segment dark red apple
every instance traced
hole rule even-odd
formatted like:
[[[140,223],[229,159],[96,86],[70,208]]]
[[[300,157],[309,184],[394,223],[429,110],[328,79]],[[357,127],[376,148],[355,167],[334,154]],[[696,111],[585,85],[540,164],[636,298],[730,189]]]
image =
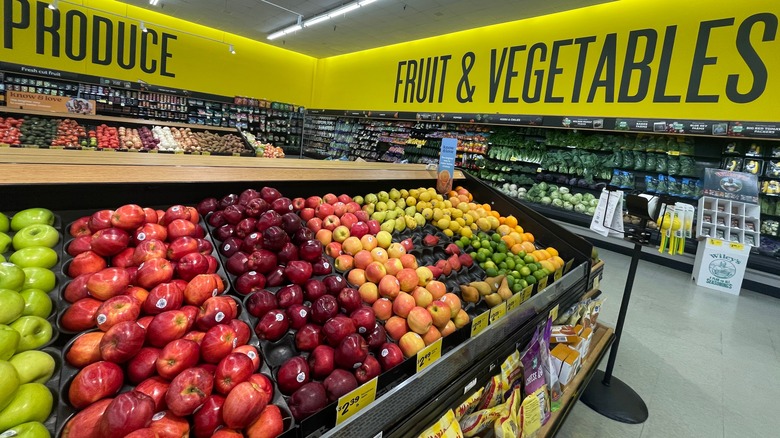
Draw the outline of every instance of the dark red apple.
[[[226,208],[227,206],[236,204],[238,201],[239,195],[235,194],[229,194],[220,199],[219,204],[219,208],[222,209]]]
[[[219,241],[224,241],[231,237],[235,235],[235,226],[231,224],[224,224],[214,230],[214,235]]]
[[[139,352],[143,345],[146,333],[144,329],[134,321],[120,322],[110,328],[102,338],[99,346],[103,359],[110,362],[119,363],[125,363]]]
[[[381,366],[377,359],[371,355],[368,355],[364,360],[360,367],[355,370],[355,376],[359,385],[361,385],[378,376],[381,374],[382,370]]]
[[[258,250],[263,249],[263,240],[262,233],[256,231],[249,234],[240,242],[240,250],[249,254],[253,252]],[[229,256],[229,254],[225,254],[223,255]],[[237,251],[239,248],[236,248]]]
[[[368,306],[362,306],[351,313],[350,317],[357,328],[359,334],[366,335],[376,327],[376,317],[373,308]]]
[[[240,239],[243,239],[254,232],[256,232],[256,227],[257,219],[250,217],[241,220],[235,227],[235,236]]]
[[[124,230],[117,228],[108,228],[99,230],[92,234],[91,243],[91,250],[97,254],[104,257],[112,256],[119,253],[129,245],[130,239],[129,234]]]
[[[307,281],[304,286],[304,297],[306,301],[313,303],[314,301],[327,293],[327,290],[323,282],[316,278],[312,278]]]
[[[266,249],[260,249],[248,255],[245,270],[253,270],[263,274],[267,274],[274,270],[279,262],[276,254]]]
[[[246,208],[244,214],[249,217],[258,218],[264,213],[270,209],[270,205],[264,199],[260,198],[253,198],[246,204]]]
[[[284,197],[280,197],[271,202],[271,208],[275,211],[281,215],[283,215],[289,212],[295,214],[293,213],[294,209],[292,203],[292,201],[288,198]]]
[[[333,273],[333,267],[328,258],[323,255],[316,261],[312,263],[312,271],[314,275],[325,275]]]
[[[304,227],[295,232],[293,238],[293,242],[298,245],[309,240],[314,240],[316,235],[313,231],[306,227]]]
[[[352,334],[356,334],[356,328],[354,322],[348,317],[344,315],[336,315],[328,320],[323,326],[323,333],[329,345],[336,347],[340,345],[343,339]]]
[[[205,255],[211,255],[213,252],[214,247],[210,241],[203,238],[199,238],[197,239],[198,245],[198,252]]]
[[[235,281],[235,291],[242,295],[247,295],[254,291],[259,290],[264,288],[266,284],[266,279],[264,275],[256,271],[248,271],[238,277]]]
[[[134,391],[130,391],[116,396],[113,401],[109,404],[100,420],[99,429],[101,436],[110,437],[127,436],[132,432],[150,425],[154,412],[155,404],[152,398],[142,392]]]
[[[320,382],[309,382],[297,390],[290,398],[288,404],[294,418],[298,421],[302,420],[324,408],[328,402],[327,393],[325,388]]]
[[[208,273],[209,267],[209,261],[206,256],[198,252],[196,252],[187,254],[180,259],[176,267],[176,273],[178,277],[186,281],[188,281],[200,274],[204,274]]]
[[[184,416],[192,414],[211,394],[213,386],[213,375],[203,368],[199,367],[185,369],[173,379],[166,395],[166,404],[173,413],[180,416]]]
[[[340,397],[357,388],[358,382],[352,372],[341,369],[335,369],[329,376],[324,379],[323,384],[324,385],[330,402],[335,402]]]
[[[278,302],[274,294],[264,289],[262,289],[251,293],[246,299],[245,304],[248,312],[253,316],[258,318],[264,316],[268,311],[279,308]]]
[[[101,210],[94,213],[90,218],[88,222],[88,227],[93,233],[99,230],[110,228],[112,227],[111,219],[113,215],[114,211],[112,210]]]
[[[336,365],[339,367],[350,370],[360,366],[367,356],[368,354],[368,346],[364,338],[357,334],[353,333],[345,337],[336,348],[334,357]]]
[[[284,274],[285,267],[280,265],[268,272],[266,276],[267,287],[274,287],[281,286],[287,280]]]
[[[227,324],[237,316],[238,312],[237,302],[233,297],[224,296],[216,296],[208,298],[201,306],[195,324],[197,329],[205,331],[219,324]]]
[[[135,285],[142,287],[149,290],[161,283],[170,282],[173,277],[173,267],[169,261],[161,258],[149,260],[140,265],[135,276]]]
[[[102,304],[102,301],[87,297],[79,300],[67,307],[60,320],[60,326],[64,329],[73,332],[79,332],[88,330],[92,328],[96,327],[96,316],[99,308]]]
[[[381,230],[379,222],[376,220],[369,220],[366,222],[369,228],[369,233],[375,235]]]
[[[155,403],[155,411],[158,412],[166,409],[165,396],[168,390],[170,383],[165,379],[159,376],[153,376],[139,383],[134,389],[147,395],[153,399]]]
[[[386,331],[383,326],[377,322],[371,331],[364,335],[370,350],[375,351],[379,349],[387,340],[387,335]]]
[[[335,350],[331,347],[327,345],[319,345],[313,349],[308,358],[308,363],[311,375],[315,379],[323,379],[329,375],[335,368]]]
[[[91,250],[91,234],[77,237],[68,243],[67,248],[67,253],[74,257],[84,252]]]
[[[198,211],[201,215],[205,215],[218,209],[218,199],[211,197],[204,199],[198,203],[196,207]]]
[[[312,303],[311,320],[318,324],[325,324],[330,319],[336,316],[339,310],[339,306],[335,297],[331,295],[324,295],[317,299]]]
[[[299,254],[300,258],[306,261],[313,262],[317,260],[322,256],[323,252],[323,247],[321,242],[317,240],[308,240],[300,245]]]
[[[250,188],[245,190],[239,195],[238,200],[238,205],[246,205],[253,199],[260,198],[260,193],[256,190]]]
[[[294,235],[297,231],[303,228],[303,224],[299,216],[293,212],[289,212],[285,213],[282,213],[282,226],[281,224],[282,229],[290,235]]]
[[[199,345],[194,341],[186,339],[177,339],[164,346],[155,364],[158,375],[164,378],[170,380],[186,370],[194,366],[198,363],[200,351]]]
[[[88,297],[87,283],[91,274],[85,274],[77,277],[68,283],[65,288],[63,294],[63,298],[70,303],[74,303],[80,299]]]
[[[256,228],[258,232],[263,232],[269,228],[274,227],[280,227],[282,223],[282,219],[280,214],[272,210],[268,210],[260,215],[257,221]]]
[[[311,309],[309,307],[302,304],[294,304],[285,308],[292,329],[298,330],[309,322],[310,314]]]
[[[377,358],[382,366],[382,370],[386,371],[400,364],[404,361],[404,357],[402,351],[398,345],[393,343],[384,343],[381,347]]]
[[[311,351],[324,342],[321,326],[313,324],[305,324],[296,332],[295,339],[296,348],[300,351]]]
[[[148,315],[156,315],[169,310],[175,310],[181,308],[184,298],[183,291],[177,283],[171,282],[156,285],[149,293],[148,297],[144,302],[143,307],[144,313]]]
[[[283,310],[276,309],[269,311],[260,319],[255,328],[255,332],[261,340],[267,340],[273,342],[282,338],[289,328],[289,321]]]
[[[96,316],[96,320],[99,330],[106,331],[118,323],[126,321],[136,321],[140,315],[141,309],[140,303],[133,297],[126,295],[120,295],[107,299],[99,308]]]
[[[85,276],[89,277],[89,275],[107,268],[106,260],[92,251],[86,251],[80,254],[79,254],[72,260],[68,266],[68,276],[73,277]]]
[[[225,398],[217,394],[211,394],[204,402],[201,408],[196,411],[193,416],[193,434],[195,438],[210,438],[218,427],[225,425],[222,419],[222,409]]]
[[[229,325],[223,324],[218,324],[208,330],[204,336],[200,346],[201,359],[207,363],[217,364],[233,350],[237,345],[236,333]]]
[[[349,314],[361,308],[362,306],[362,300],[360,296],[359,291],[356,289],[345,287],[339,293],[337,298],[340,306],[345,312]]]
[[[310,371],[306,359],[300,356],[295,356],[282,364],[277,373],[277,381],[280,391],[286,395],[290,395],[306,383],[309,382],[310,377],[309,375]]]
[[[234,253],[230,256],[226,262],[225,266],[228,272],[236,276],[240,275],[249,270],[248,265],[248,255],[243,252],[239,251]]]
[[[224,219],[224,215],[222,211],[218,210],[210,214],[207,219],[207,223],[214,228],[218,228],[226,224],[226,220]]]
[[[238,224],[244,216],[245,209],[240,206],[236,205],[226,207],[223,211],[223,216],[227,224],[234,225]]]
[[[301,260],[297,260],[293,261],[290,261],[285,268],[284,272],[284,276],[289,280],[297,285],[303,285],[311,278],[313,271],[311,263]]]
[[[276,294],[277,299],[280,307],[285,309],[293,305],[303,305],[304,297],[302,288],[296,284],[292,284],[283,287],[278,290]]]
[[[122,370],[117,364],[105,361],[100,361],[95,363],[88,365],[79,371],[72,380],[68,390],[68,399],[71,405],[77,409],[83,409],[102,398],[114,396],[122,386],[124,377]]]
[[[70,235],[75,238],[79,237],[88,236],[92,234],[92,230],[88,227],[90,216],[85,216],[76,220],[70,225],[69,230]]]
[[[288,235],[281,227],[277,226],[272,226],[263,231],[263,239],[265,247],[272,251],[278,251],[282,249],[290,240]]]
[[[157,347],[162,347],[172,341],[183,337],[189,328],[190,324],[186,313],[181,310],[169,310],[161,313],[153,317],[146,330],[147,344]]]
[[[277,189],[270,187],[265,186],[260,191],[260,195],[264,200],[270,204],[275,200],[283,196]]]
[[[299,255],[297,246],[290,242],[288,242],[279,250],[277,254],[278,258],[278,262],[285,265],[292,261],[299,260]]]
[[[333,274],[335,275],[330,275],[324,278],[323,281],[327,289],[327,293],[334,296],[338,295],[343,288],[348,287],[346,280],[342,276]]]

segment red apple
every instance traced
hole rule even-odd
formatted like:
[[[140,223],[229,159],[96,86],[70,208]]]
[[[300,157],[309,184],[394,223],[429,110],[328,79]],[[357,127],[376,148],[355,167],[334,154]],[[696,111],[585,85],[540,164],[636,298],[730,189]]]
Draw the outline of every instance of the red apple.
[[[252,361],[247,355],[240,353],[231,353],[226,356],[218,363],[215,374],[215,390],[219,393],[225,395],[229,393],[232,389],[242,382],[247,381],[254,371],[254,366]]]
[[[88,280],[91,274],[86,274],[77,277],[68,283],[65,288],[63,294],[63,298],[70,303],[74,303],[80,299],[85,298],[89,296],[87,285]]]
[[[340,306],[346,313],[350,313],[361,308],[362,304],[362,299],[358,290],[356,289],[345,287],[339,293],[337,298]]]
[[[229,257],[225,264],[227,271],[232,274],[237,276],[242,274],[250,270],[247,265],[248,265],[248,254],[241,251],[238,251],[227,257]]]
[[[105,259],[94,252],[90,250],[77,255],[70,263],[68,266],[68,276],[74,278],[82,275],[94,273],[106,268],[107,264]]]
[[[368,355],[364,360],[360,367],[355,370],[355,376],[359,385],[361,385],[378,376],[381,374],[382,370],[381,366],[377,359],[370,355]]]
[[[300,197],[299,197],[292,199],[292,204],[295,211],[299,211],[303,209],[305,207],[305,203],[306,203],[305,199]]]
[[[351,231],[354,224],[358,222],[357,217],[352,213],[346,213],[346,206],[344,206],[344,214],[341,215],[335,214],[340,217],[341,224],[347,227]],[[335,205],[334,208],[335,210]]]
[[[252,422],[249,427],[245,429],[245,432],[248,437],[257,438],[270,438],[280,436],[284,431],[284,420],[281,411],[278,406],[269,403],[261,412],[257,419]]]
[[[249,188],[243,191],[238,197],[238,201],[237,201],[239,205],[247,205],[251,200],[260,198],[260,194],[257,190]]]
[[[334,202],[333,207],[334,215],[340,218],[342,218],[346,212],[346,204],[340,201],[335,203]]]
[[[329,242],[325,248],[325,252],[329,257],[336,258],[343,254],[342,245],[338,242]]]
[[[291,328],[298,331],[302,327],[307,324],[310,318],[311,309],[307,306],[303,305],[301,299],[301,304],[295,304],[291,305],[286,308],[286,313],[289,320]],[[302,292],[301,295],[302,298]]]
[[[284,276],[297,285],[301,285],[306,283],[306,281],[310,279],[312,275],[312,266],[309,262],[301,260],[296,260],[288,263],[284,270]]]
[[[301,351],[311,351],[324,342],[324,338],[320,325],[310,324],[305,324],[296,332],[295,339],[296,348]]]
[[[60,319],[60,326],[64,329],[73,332],[79,332],[88,330],[92,328],[96,327],[96,316],[99,308],[103,302],[90,298],[84,298],[77,301],[67,308]]]
[[[155,403],[155,411],[161,411],[167,408],[165,401],[165,396],[170,385],[168,381],[159,376],[155,376],[147,379],[138,384],[135,388],[135,391],[139,391],[151,397]]]
[[[297,390],[290,398],[288,404],[293,415],[296,420],[300,421],[319,411],[326,406],[328,402],[327,393],[324,386],[318,382],[309,382]]]
[[[248,312],[255,317],[261,317],[271,310],[279,308],[278,302],[274,294],[264,289],[263,289],[250,293],[246,300],[245,304]]]
[[[289,321],[283,310],[276,309],[267,312],[258,322],[255,328],[255,332],[260,339],[274,342],[282,338],[289,328]]]
[[[277,252],[278,262],[281,264],[285,265],[292,261],[299,259],[298,249],[292,242],[288,242]]]
[[[321,242],[317,240],[308,240],[300,245],[299,251],[299,255],[301,259],[306,261],[313,262],[317,260],[322,256],[323,250],[323,246]]]
[[[112,227],[111,221],[114,211],[112,210],[102,210],[93,214],[90,218],[88,222],[88,227],[93,233],[99,230],[106,229]]]
[[[134,248],[127,247],[119,253],[115,255],[111,258],[111,265],[114,267],[118,267],[122,268],[129,267],[134,265],[133,258],[134,252]]]
[[[201,408],[196,411],[193,416],[193,434],[195,438],[211,438],[218,427],[225,425],[222,419],[222,408],[224,404],[225,398],[220,395],[213,394],[206,399]]]
[[[186,236],[195,237],[199,234],[197,229],[199,226],[186,219],[176,219],[170,222],[169,222],[166,228],[168,233],[168,240],[173,241],[178,238]],[[166,219],[168,215],[166,212]]]
[[[188,281],[198,275],[208,273],[209,269],[209,261],[206,255],[204,255],[198,252],[194,252],[185,255],[180,259],[176,267],[176,273],[178,277],[186,281]]]
[[[387,335],[386,331],[382,325],[377,322],[371,330],[363,336],[365,337],[370,350],[374,351],[379,349],[387,340]]]
[[[183,310],[169,310],[154,316],[147,329],[147,344],[157,347],[162,347],[172,341],[183,337],[189,328],[189,323],[187,315]]]
[[[104,361],[101,361],[88,365],[79,371],[72,380],[68,389],[68,399],[71,405],[77,409],[83,409],[93,403],[101,399],[115,395],[121,387],[123,382],[123,377],[122,369],[114,363]]]
[[[251,329],[249,325],[245,322],[239,319],[232,319],[228,325],[233,329],[236,334],[237,346],[241,346],[247,344],[250,339],[251,335]]]
[[[190,430],[190,424],[186,419],[176,415],[169,411],[165,411],[163,412],[157,412],[153,417],[149,429],[154,433],[157,438],[179,438],[189,436]]]
[[[376,323],[376,317],[372,308],[368,306],[361,306],[361,307],[351,312],[350,316],[357,329],[358,333],[362,334],[366,334],[372,330],[374,330]]]
[[[237,347],[233,350],[233,353],[239,353],[244,354],[252,360],[253,364],[253,372],[260,368],[260,359],[261,359],[256,347],[249,345],[244,345]]]
[[[217,364],[233,350],[237,345],[236,333],[229,325],[223,324],[218,324],[209,329],[204,336],[200,346],[200,352],[202,360],[207,363]]]
[[[162,377],[166,379],[171,380],[184,371],[196,365],[199,359],[200,347],[195,341],[184,339],[177,339],[167,344],[162,350],[156,362],[157,373]]]
[[[152,315],[156,315],[166,311],[180,309],[184,300],[184,294],[179,284],[172,282],[169,283],[162,283],[155,286],[149,293],[143,305],[144,314]]]
[[[156,374],[156,362],[161,353],[161,349],[150,347],[144,347],[127,363],[127,377],[130,382],[137,384],[151,377]]]
[[[247,295],[254,291],[263,289],[266,284],[266,278],[263,274],[256,271],[249,271],[240,275],[235,281],[235,288],[238,293],[242,295]]]
[[[315,208],[323,203],[322,198],[318,196],[311,196],[307,198],[306,197],[305,206],[307,208]]]
[[[246,209],[244,213],[249,217],[258,218],[264,213],[270,209],[270,204],[261,198],[255,198],[246,203]]]
[[[130,391],[116,396],[113,401],[109,404],[100,420],[99,428],[101,436],[107,437],[120,436],[127,436],[132,432],[150,425],[154,412],[155,404],[151,397],[141,392],[135,391]]]
[[[108,329],[102,339],[99,346],[103,359],[110,362],[118,363],[122,363],[126,362],[138,353],[142,347],[144,342],[146,333],[144,329],[134,321],[120,322]]]
[[[280,390],[283,394],[290,395],[302,386],[309,381],[309,368],[306,359],[300,356],[295,356],[282,364],[277,373],[277,382]]]
[[[231,224],[224,224],[213,231],[214,236],[220,241],[225,241],[229,238],[235,236],[235,226]]]
[[[69,228],[69,232],[71,236],[75,238],[84,236],[88,236],[92,234],[92,232],[88,226],[90,218],[90,216],[85,216],[78,219],[71,224]]]
[[[301,219],[305,221],[309,221],[311,219],[315,217],[315,209],[306,207],[301,210],[299,214],[300,214]]]
[[[196,306],[202,305],[208,298],[216,296],[224,292],[225,288],[224,283],[219,275],[215,274],[200,274],[195,277],[189,282],[184,290],[185,303]]]
[[[184,370],[173,379],[166,395],[166,403],[170,410],[175,414],[181,416],[191,415],[211,394],[213,386],[213,376],[203,368],[196,367]]]
[[[227,296],[215,296],[207,299],[201,306],[196,320],[195,325],[199,330],[208,330],[220,323],[227,324],[237,316],[238,312],[238,306],[234,298]]]
[[[403,353],[398,345],[393,343],[384,343],[379,352],[378,359],[384,371],[386,371],[398,365],[404,361]]]
[[[325,387],[330,402],[334,402],[344,395],[357,388],[358,383],[352,372],[341,369],[335,369],[329,376],[324,379],[323,384]]]
[[[256,224],[256,228],[258,232],[263,232],[269,228],[274,227],[280,227],[282,223],[282,218],[280,214],[273,210],[268,210],[260,215]]]
[[[312,303],[317,299],[327,293],[327,290],[324,284],[321,280],[314,278],[307,280],[304,286],[304,296],[306,300]]]
[[[260,416],[260,414],[273,397],[274,390],[273,384],[269,378],[262,374],[254,374],[249,379],[249,381],[240,383],[230,392],[225,399],[225,403],[222,407],[222,417],[228,427],[239,429],[247,427]]]
[[[356,328],[354,322],[348,317],[344,315],[336,315],[328,320],[323,326],[323,333],[329,345],[336,347],[349,335],[356,333]]]
[[[74,257],[84,252],[91,250],[91,234],[77,237],[67,244],[67,253]]]
[[[238,222],[235,227],[234,230],[235,237],[242,239],[246,238],[249,235],[254,233],[256,229],[257,220],[251,217],[247,217]]]
[[[66,362],[77,368],[82,368],[92,363],[102,360],[100,353],[99,346],[100,341],[105,333],[99,331],[95,331],[82,334],[76,338],[67,350],[65,356]]]
[[[345,202],[346,206],[346,209],[347,213],[351,213],[354,214],[361,210],[361,209],[360,205],[353,201],[348,201],[350,202]]]
[[[340,275],[329,275],[323,279],[323,283],[324,283],[327,289],[327,293],[330,295],[336,296],[343,288],[348,287],[346,280]]]
[[[190,253],[197,253],[199,248],[198,239],[190,236],[181,236],[172,240],[168,247],[166,255],[169,260],[175,261],[179,261],[181,258]]]
[[[350,231],[350,235],[355,237],[360,238],[369,233],[369,227],[367,223],[362,221],[358,221],[351,227]]]
[[[320,219],[324,220],[328,216],[334,215],[334,209],[332,205],[324,203],[319,205],[315,207],[315,216]]]
[[[173,267],[169,261],[161,258],[155,258],[147,261],[140,265],[135,276],[135,285],[142,287],[149,290],[161,283],[170,282],[173,277]]]
[[[259,249],[250,254],[247,258],[246,267],[244,271],[254,270],[262,274],[267,274],[270,272],[279,264],[277,255],[269,250],[265,249]],[[238,273],[233,275],[238,275],[242,273]]]
[[[378,221],[374,220],[369,220],[366,222],[369,228],[369,234],[375,235],[381,231],[380,225]]]
[[[130,283],[130,278],[125,268],[118,268],[110,267],[102,270],[91,275],[87,281],[87,289],[90,295],[100,300],[105,300],[123,294]]]
[[[367,212],[360,209],[359,209],[353,213],[355,214],[355,215],[358,220],[358,221],[367,223],[367,225],[370,218]]]
[[[92,235],[91,242],[91,250],[97,254],[104,257],[112,256],[119,253],[128,246],[130,239],[129,234],[124,230],[117,228],[109,228],[105,229],[99,230]]]
[[[152,208],[146,207],[147,208],[143,208],[144,212],[145,219],[144,219],[146,223],[150,223],[157,224],[159,219],[158,215],[156,210]]]
[[[119,322],[130,321],[136,321],[140,315],[141,309],[139,301],[132,297],[127,295],[120,295],[107,299],[98,309],[96,320],[98,327],[101,331],[106,331]]]
[[[318,324],[323,324],[327,321],[335,316],[339,313],[339,303],[333,295],[323,295],[312,303],[311,308],[311,320]]]

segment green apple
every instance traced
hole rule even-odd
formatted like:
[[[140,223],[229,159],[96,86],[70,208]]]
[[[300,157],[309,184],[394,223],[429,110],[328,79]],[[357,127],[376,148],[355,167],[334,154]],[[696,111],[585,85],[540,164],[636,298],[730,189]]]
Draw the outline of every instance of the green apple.
[[[32,208],[23,210],[15,214],[11,220],[10,226],[12,230],[17,231],[34,224],[38,224],[53,225],[55,220],[55,216],[50,210],[43,208]]]
[[[9,231],[10,227],[10,221],[8,217],[4,214],[0,212],[0,232],[1,232],[5,233]]]
[[[22,268],[31,267],[37,267],[49,269],[56,265],[58,257],[57,256],[57,252],[48,247],[40,246],[30,246],[18,250],[11,255],[9,261]]]
[[[10,327],[19,332],[21,336],[17,350],[19,352],[40,348],[51,340],[52,336],[52,328],[50,323],[45,319],[35,316],[22,316],[12,323]]]
[[[7,361],[1,359],[0,364],[0,376],[4,377],[0,381],[0,411],[1,411],[10,404],[20,385],[20,379],[14,366]]]
[[[14,264],[9,262],[2,262],[0,265],[0,289],[8,289],[18,291],[22,289],[25,279],[25,274],[23,270]]]
[[[21,424],[11,428],[2,434],[0,434],[0,438],[12,437],[37,438],[48,438],[51,436],[47,428],[40,422],[34,421]]]
[[[25,303],[23,297],[16,291],[8,289],[0,289],[0,324],[9,324],[19,318],[23,314]]]
[[[36,383],[29,383],[20,385],[13,398],[6,408],[0,411],[0,430],[6,430],[27,422],[34,421],[43,422],[47,419],[51,412],[53,404],[53,397],[48,388],[42,384]]]
[[[0,255],[0,263],[6,262],[6,261],[5,257],[1,254]]]
[[[19,293],[24,300],[25,304],[22,316],[38,316],[44,318],[48,318],[52,311],[53,305],[51,298],[43,290],[37,289],[26,289]]]
[[[357,204],[362,206],[364,203],[364,198],[361,196],[355,196],[354,198],[353,196],[353,201],[357,203]]]
[[[16,353],[21,336],[17,331],[7,325],[0,324],[0,360],[8,360]]]
[[[12,240],[10,236],[9,236],[3,232],[0,232],[0,253],[4,253],[8,251],[11,247]]]
[[[44,224],[33,224],[18,231],[13,238],[13,245],[16,250],[29,247],[38,246],[42,246],[51,248],[57,245],[59,238],[59,232],[52,226]]]
[[[52,356],[45,352],[36,350],[32,350],[19,353],[12,357],[9,362],[13,365],[19,377],[20,384],[31,383],[46,383],[52,376],[54,372],[56,364]]]
[[[51,270],[37,267],[25,267],[23,271],[25,278],[22,290],[31,289],[40,289],[47,293],[54,289],[56,282],[56,276]]]

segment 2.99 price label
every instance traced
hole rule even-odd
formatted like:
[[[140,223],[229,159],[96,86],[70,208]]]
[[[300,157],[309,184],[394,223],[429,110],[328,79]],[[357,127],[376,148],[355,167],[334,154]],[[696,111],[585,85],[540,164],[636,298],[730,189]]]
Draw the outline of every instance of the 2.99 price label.
[[[522,291],[518,293],[513,295],[508,301],[507,299],[506,306],[507,312],[511,311],[518,307],[523,301],[523,295]]]
[[[471,329],[471,338],[476,336],[487,328],[489,321],[489,311],[486,311],[473,319]]]
[[[376,377],[350,392],[339,398],[337,404],[337,415],[336,424],[340,424],[373,402],[376,396],[377,384],[377,379]]]
[[[506,301],[490,309],[489,324],[493,324],[497,322],[506,315],[507,309]]]
[[[426,347],[417,353],[416,368],[417,372],[419,372],[426,368],[441,357],[442,338],[440,338],[430,345]]]

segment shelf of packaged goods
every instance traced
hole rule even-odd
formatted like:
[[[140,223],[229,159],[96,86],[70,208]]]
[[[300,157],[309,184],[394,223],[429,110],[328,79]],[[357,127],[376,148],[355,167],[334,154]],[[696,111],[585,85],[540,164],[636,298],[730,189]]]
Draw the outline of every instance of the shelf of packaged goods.
[[[565,389],[559,401],[561,407],[556,411],[552,413],[548,421],[535,435],[539,438],[551,438],[555,436],[578,400],[582,393],[591,381],[594,374],[607,351],[614,341],[615,336],[612,328],[598,323],[594,331],[590,349],[583,362],[581,369]]]
[[[242,159],[238,157],[158,154],[116,154],[88,153],[84,151],[26,149],[18,148],[0,148],[0,184],[118,183],[131,182],[135,183],[197,181],[243,181],[272,180],[279,181],[358,180],[417,179],[435,181],[435,170],[427,170],[425,165],[392,165],[377,163],[362,163],[358,164],[333,161],[310,161],[267,159]],[[463,178],[462,172],[456,171],[456,178]]]
[[[237,133],[236,128],[221,127],[208,125],[189,124],[176,122],[170,122],[162,120],[151,120],[122,117],[94,115],[88,115],[50,112],[34,110],[16,109],[4,107],[0,109],[0,113],[9,114],[14,114],[58,118],[64,118],[80,120],[87,120],[100,123],[104,122],[109,123],[140,125],[146,125],[151,126],[155,125],[180,128],[186,128],[224,132]]]

